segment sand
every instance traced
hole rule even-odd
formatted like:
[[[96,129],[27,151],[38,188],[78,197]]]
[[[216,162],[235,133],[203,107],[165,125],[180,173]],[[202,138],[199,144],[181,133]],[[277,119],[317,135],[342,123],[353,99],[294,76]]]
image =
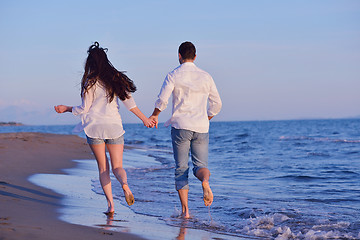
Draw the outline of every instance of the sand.
[[[51,174],[62,173],[61,169],[70,168],[76,166],[72,159],[94,159],[85,139],[71,135],[66,135],[35,133],[6,133],[0,135],[0,240],[23,239],[36,239],[40,240],[45,239],[86,239],[90,240],[95,239],[145,239],[138,236],[126,233],[118,232],[66,223],[58,219],[57,209],[61,208],[60,201],[62,196],[50,190],[34,185],[27,180],[29,176],[38,173],[47,173]]]

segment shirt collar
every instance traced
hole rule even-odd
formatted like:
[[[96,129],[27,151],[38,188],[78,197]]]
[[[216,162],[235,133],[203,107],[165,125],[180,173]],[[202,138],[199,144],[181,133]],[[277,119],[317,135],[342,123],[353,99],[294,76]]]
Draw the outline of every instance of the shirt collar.
[[[185,62],[180,65],[195,65],[194,62]]]

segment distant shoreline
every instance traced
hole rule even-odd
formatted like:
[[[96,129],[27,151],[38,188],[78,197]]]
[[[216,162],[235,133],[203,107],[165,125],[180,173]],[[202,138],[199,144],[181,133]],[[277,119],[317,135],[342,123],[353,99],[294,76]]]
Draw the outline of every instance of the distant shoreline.
[[[22,123],[14,122],[0,122],[0,126],[23,126],[23,124]]]

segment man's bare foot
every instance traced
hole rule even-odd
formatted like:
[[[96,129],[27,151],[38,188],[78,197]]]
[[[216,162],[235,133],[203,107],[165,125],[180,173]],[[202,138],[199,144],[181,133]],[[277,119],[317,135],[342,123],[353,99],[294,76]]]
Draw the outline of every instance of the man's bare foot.
[[[205,206],[210,206],[212,204],[213,200],[213,194],[209,185],[209,182],[205,181],[202,182],[203,194],[203,198]]]
[[[125,183],[122,187],[123,189],[126,201],[129,206],[133,205],[135,200],[134,201],[134,197],[128,185],[126,184]]]

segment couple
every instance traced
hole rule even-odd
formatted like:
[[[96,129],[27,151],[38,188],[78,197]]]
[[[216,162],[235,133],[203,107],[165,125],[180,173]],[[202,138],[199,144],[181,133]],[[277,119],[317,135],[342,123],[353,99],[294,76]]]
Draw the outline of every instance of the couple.
[[[135,114],[147,128],[158,127],[158,116],[167,106],[169,97],[173,95],[172,118],[164,124],[172,126],[171,133],[174,156],[176,165],[175,174],[175,183],[182,207],[182,215],[185,219],[190,217],[188,205],[188,174],[189,168],[188,163],[190,150],[193,164],[193,173],[202,183],[204,204],[210,206],[213,200],[213,195],[209,185],[210,172],[207,167],[208,158],[209,128],[209,120],[220,111],[222,103],[214,82],[209,74],[195,66],[196,50],[194,45],[190,42],[183,42],[179,48],[179,59],[180,65],[166,76],[155,106],[152,116],[148,118],[139,110],[131,94],[137,90],[134,84],[124,73],[117,70],[108,59],[106,53],[108,49],[99,47],[99,43],[95,42],[89,49],[81,85],[81,91],[82,105],[74,107],[62,105],[54,106],[57,113],[71,112],[81,116],[81,123],[76,127],[79,131],[84,130],[87,137],[87,141],[96,159],[98,167],[100,182],[107,200],[108,208],[105,214],[114,215],[114,204],[111,185],[109,163],[105,153],[105,147],[108,150],[113,173],[122,186],[126,201],[131,206],[134,202],[134,197],[128,185],[126,172],[122,167],[124,143],[124,133],[117,98],[121,100],[128,110]]]

